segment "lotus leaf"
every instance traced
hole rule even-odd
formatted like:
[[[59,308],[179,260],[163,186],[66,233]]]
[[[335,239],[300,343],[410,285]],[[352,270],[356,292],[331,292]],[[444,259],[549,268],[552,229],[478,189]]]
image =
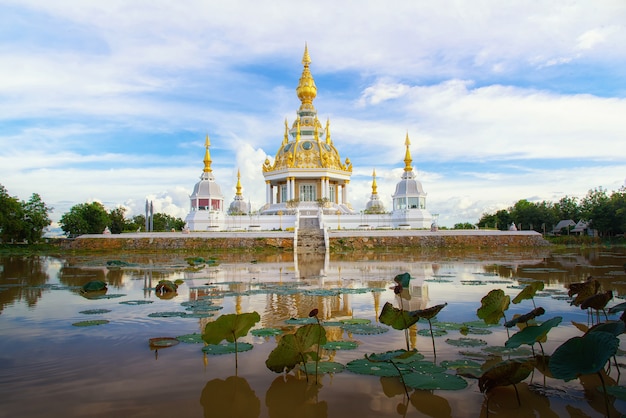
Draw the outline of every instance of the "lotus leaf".
[[[414,372],[414,373],[403,374],[404,383],[409,387],[422,390],[460,390],[467,387],[467,381],[460,376],[444,373],[424,373]]]
[[[559,325],[562,321],[562,317],[558,316],[548,320],[537,326],[528,326],[510,337],[505,344],[505,348],[517,348],[523,344],[532,345],[545,338],[548,332],[554,327]]]
[[[409,283],[412,278],[408,272],[404,272],[406,273],[400,274],[395,276],[394,281],[395,282],[402,286],[403,288],[407,288],[409,285]]]
[[[345,330],[345,331],[352,334],[367,335],[382,334],[380,333],[388,332],[388,328],[370,324],[348,324],[341,327]]]
[[[436,337],[440,337],[448,334],[448,332],[444,329],[438,329],[436,328],[432,330],[432,335],[430,330],[428,329],[422,329],[417,332],[418,335],[423,336],[429,337],[431,336]]]
[[[305,362],[309,360],[318,360],[318,356],[316,351],[310,348],[316,345],[322,345],[327,342],[325,329],[321,326],[317,324],[308,324],[299,328],[295,334],[288,334],[283,336],[279,341],[278,345],[269,355],[265,363],[267,368],[277,373],[288,372],[294,368],[297,364]]]
[[[173,282],[169,280],[160,280],[155,289],[157,293],[176,293],[178,286]]]
[[[279,335],[283,333],[283,331],[279,329],[275,328],[259,328],[261,329],[256,329],[251,331],[251,334],[255,336],[267,337],[272,336]]]
[[[523,315],[519,315],[508,321],[504,325],[505,327],[510,328],[520,323],[527,323],[531,320],[545,313],[545,309],[541,307],[534,309],[528,313]]]
[[[449,369],[468,368],[480,368],[481,364],[475,361],[470,360],[466,360],[445,360],[440,363],[441,367]]]
[[[118,298],[126,296],[125,294],[104,294],[92,296],[87,293],[85,294],[90,295],[86,297],[92,300],[107,299],[111,299]]]
[[[260,315],[256,312],[239,314],[228,314],[222,315],[212,322],[206,324],[203,334],[203,340],[208,344],[218,344],[222,341],[235,342],[239,338],[245,336],[249,331],[260,319]]]
[[[165,318],[170,317],[186,317],[188,314],[186,312],[176,311],[168,311],[166,312],[157,312],[148,314],[148,317],[161,317]]]
[[[626,309],[626,302],[622,302],[622,303],[616,305],[610,308],[609,308],[608,312],[609,314],[613,314],[625,311]]]
[[[132,300],[130,301],[123,301],[119,302],[119,304],[132,305],[150,304],[154,302],[150,300]]]
[[[78,313],[90,315],[97,314],[102,314],[111,312],[111,310],[107,309],[92,309],[88,310],[81,311]]]
[[[227,342],[229,343],[217,344],[210,344],[203,347],[202,350],[205,353],[211,355],[216,355],[229,354],[248,351],[252,349],[254,345],[247,343],[242,342],[236,343]]]
[[[606,389],[607,394],[611,395],[612,396],[623,401],[626,401],[626,387],[622,386],[607,386]],[[600,386],[601,387],[597,387],[598,391],[603,392],[603,388]]]
[[[398,377],[398,371],[391,362],[372,362],[365,358],[353,360],[347,363],[346,369],[353,373],[389,377]],[[396,366],[403,372],[410,373],[410,368],[408,364],[400,364],[396,363]]]
[[[459,330],[461,334],[465,336],[470,334],[477,335],[486,335],[493,334],[491,330],[484,327],[475,327],[471,326],[471,327],[464,326]]]
[[[508,309],[510,302],[510,297],[504,293],[504,291],[500,289],[494,289],[481,299],[481,306],[477,311],[477,316],[481,319],[483,319],[486,324],[497,324],[504,315],[504,312]]]
[[[328,350],[350,350],[355,349],[358,347],[358,343],[355,341],[330,341],[332,342],[328,342],[322,346],[323,349]]]
[[[81,321],[71,324],[74,326],[80,327],[95,326],[109,323],[109,321],[107,320],[89,320],[87,321]]]
[[[458,339],[446,339],[446,343],[447,343],[454,346],[461,347],[476,347],[480,346],[487,345],[487,342],[483,340],[479,339],[471,338],[460,338]]]
[[[626,325],[623,321],[619,320],[620,321],[611,321],[597,324],[590,328],[587,332],[597,332],[601,331],[610,333],[617,337],[623,333],[626,329]]]
[[[512,301],[515,304],[519,304],[521,301],[533,298],[537,292],[544,289],[545,283],[542,281],[533,281],[523,288],[521,291]]]
[[[149,340],[149,344],[151,349],[158,349],[170,347],[179,344],[180,341],[176,338],[168,337],[158,337],[156,338],[150,338]]]
[[[314,374],[317,369],[317,374],[334,373],[338,373],[344,371],[345,367],[343,364],[335,362],[326,361],[322,361],[317,363],[317,368],[315,362],[308,362],[303,366],[303,370],[308,374]]]
[[[511,359],[498,363],[487,370],[479,377],[479,388],[482,393],[487,393],[492,389],[499,386],[503,386],[514,385],[526,379],[534,369],[534,361],[530,359]]]
[[[305,318],[291,318],[284,321],[286,324],[295,325],[316,324],[317,322],[316,318],[311,317],[307,317]]]
[[[176,337],[177,340],[184,343],[194,344],[199,343],[203,343],[202,335],[198,333],[194,333],[190,334],[187,334]]]
[[[561,379],[567,381],[574,379],[581,375],[596,373],[601,370],[610,358],[615,355],[619,344],[619,339],[612,334],[607,332],[599,331],[597,332],[591,332],[581,337],[574,337],[566,341],[554,351],[550,359],[549,368],[555,378]]]
[[[416,350],[410,350],[410,351],[399,349],[401,350],[397,350],[389,351],[382,353],[375,353],[368,356],[366,354],[366,359],[373,362],[382,362],[393,361],[396,363],[408,363],[424,359],[424,356]]]
[[[492,355],[508,356],[519,357],[525,357],[530,356],[533,354],[531,349],[523,347],[513,348],[509,348],[502,346],[489,346],[482,349],[483,351]]]
[[[85,292],[90,292],[101,291],[107,289],[107,285],[105,282],[98,280],[94,280],[86,283],[82,286],[82,291]]]
[[[390,326],[398,330],[403,330],[408,328],[417,322],[420,318],[416,311],[408,311],[396,308],[390,303],[386,302],[379,317],[380,322]]]
[[[356,324],[370,324],[371,322],[371,320],[370,319],[360,318],[352,318],[350,319],[346,319],[339,321],[343,324],[353,325]]]

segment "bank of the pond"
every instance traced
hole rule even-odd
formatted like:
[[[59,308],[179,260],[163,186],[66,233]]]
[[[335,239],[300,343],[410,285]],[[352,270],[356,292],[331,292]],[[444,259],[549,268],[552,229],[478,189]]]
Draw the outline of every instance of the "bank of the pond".
[[[185,234],[180,232],[160,233],[136,233],[113,235],[83,235],[74,239],[59,240],[58,244],[62,249],[80,251],[142,251],[165,250],[192,251],[209,249],[213,251],[250,250],[279,250],[292,251],[294,247],[294,233],[277,231],[256,231],[252,232],[210,232],[204,233],[194,232]],[[339,251],[379,250],[406,248],[488,248],[511,247],[534,247],[551,245],[539,234],[533,231],[517,231],[447,230],[434,232],[422,230],[333,230],[328,232],[330,252]]]

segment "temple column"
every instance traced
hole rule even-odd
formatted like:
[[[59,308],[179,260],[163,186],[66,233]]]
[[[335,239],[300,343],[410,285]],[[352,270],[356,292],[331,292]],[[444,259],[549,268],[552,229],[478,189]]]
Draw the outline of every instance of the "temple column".
[[[266,180],[266,202],[267,204],[271,204],[272,203],[271,192],[271,185],[269,180]]]
[[[347,204],[348,202],[348,188],[349,180],[345,180],[342,192],[342,202],[343,204]]]
[[[296,199],[296,192],[295,177],[291,177],[291,189],[290,187],[291,193],[291,199]]]

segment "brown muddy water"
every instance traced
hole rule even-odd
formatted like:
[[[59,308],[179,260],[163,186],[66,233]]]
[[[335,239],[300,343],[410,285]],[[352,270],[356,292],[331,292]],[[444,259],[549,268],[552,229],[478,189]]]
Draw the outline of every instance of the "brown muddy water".
[[[546,288],[532,299],[509,305],[507,320],[541,305],[546,312],[537,322],[562,315],[563,321],[550,331],[543,348],[548,355],[568,339],[583,334],[572,322],[591,325],[586,311],[570,306],[565,286],[592,276],[601,282],[601,291],[612,290],[615,296],[607,307],[619,304],[626,293],[626,250],[619,248],[558,251],[456,252],[437,251],[430,253],[300,255],[295,261],[292,254],[219,255],[217,266],[201,265],[190,268],[183,255],[159,254],[66,257],[22,256],[0,256],[0,417],[145,417],[342,417],[606,417],[606,402],[595,374],[565,382],[545,376],[537,369],[517,387],[522,405],[518,405],[513,385],[492,390],[486,398],[480,391],[476,380],[465,378],[468,386],[459,390],[410,390],[408,399],[398,377],[381,377],[344,371],[307,379],[299,369],[277,375],[264,364],[280,337],[244,336],[238,341],[252,344],[253,350],[239,353],[237,371],[234,354],[212,355],[203,352],[204,343],[185,342],[156,350],[149,343],[150,339],[202,333],[206,324],[223,314],[259,312],[261,319],[253,329],[274,328],[291,333],[299,326],[284,322],[292,318],[305,318],[314,307],[326,324],[328,341],[354,341],[358,345],[352,350],[322,350],[322,357],[344,365],[367,354],[406,348],[406,334],[380,323],[377,318],[386,301],[410,311],[448,303],[437,316],[438,323],[459,323],[476,321],[482,298],[492,289],[502,289],[513,299],[530,280],[543,280]],[[509,356],[496,353],[508,339],[505,327],[475,328],[467,336],[454,328],[435,338],[436,359],[427,322],[420,321],[408,334],[409,344],[423,355],[426,362],[474,361],[485,367]],[[107,291],[94,298],[81,295],[80,287],[93,279],[107,282]],[[400,299],[391,289],[396,275],[409,271],[413,278]],[[175,294],[157,295],[154,287],[161,280],[182,280]],[[609,413],[613,418],[626,414],[626,402],[609,396]],[[369,320],[375,331],[366,332],[342,326],[349,319]],[[608,385],[625,385],[614,364],[605,379]],[[480,346],[460,348],[453,343],[469,337]],[[193,305],[208,300],[213,304],[194,312]],[[100,325],[78,326],[82,321],[109,321]],[[622,351],[618,352],[617,363],[625,363]],[[211,254],[193,254],[207,259]],[[619,349],[625,349],[622,335]]]

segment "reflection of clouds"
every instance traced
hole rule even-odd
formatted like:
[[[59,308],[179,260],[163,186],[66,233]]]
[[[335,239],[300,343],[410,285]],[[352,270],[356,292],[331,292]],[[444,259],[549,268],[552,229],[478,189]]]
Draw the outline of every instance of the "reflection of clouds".
[[[260,416],[260,400],[245,379],[237,376],[230,376],[224,380],[220,379],[215,379],[207,382],[201,394],[200,404],[204,407],[204,417],[237,418],[255,418]]]

